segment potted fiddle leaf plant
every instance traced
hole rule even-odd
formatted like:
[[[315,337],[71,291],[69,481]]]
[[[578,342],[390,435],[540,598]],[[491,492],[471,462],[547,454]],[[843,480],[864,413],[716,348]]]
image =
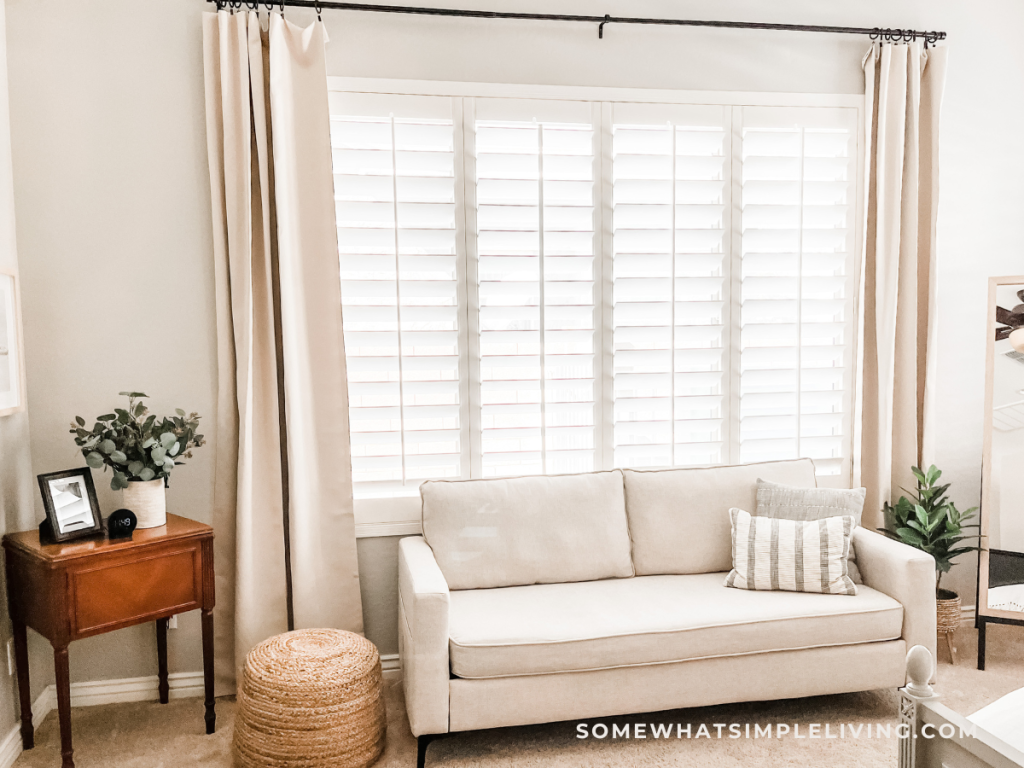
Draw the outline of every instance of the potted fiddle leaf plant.
[[[909,497],[902,495],[895,505],[884,504],[886,527],[878,530],[889,537],[919,549],[931,555],[935,559],[938,632],[950,633],[958,627],[961,621],[960,597],[955,591],[941,587],[942,576],[949,571],[955,558],[972,551],[978,551],[980,547],[966,542],[981,540],[979,534],[965,534],[966,529],[979,528],[979,523],[967,524],[976,515],[977,506],[961,512],[947,496],[950,484],[937,484],[942,472],[933,464],[926,472],[915,466],[912,471],[917,481],[917,491]]]
[[[139,392],[120,392],[128,398],[128,408],[115,408],[113,412],[99,416],[90,430],[84,418],[76,416],[70,430],[89,467],[96,469],[112,469],[111,489],[123,491],[123,504],[137,515],[139,529],[157,527],[166,524],[166,504],[165,491],[171,471],[192,457],[192,450],[205,444],[204,436],[198,433],[200,416],[194,412],[187,415],[179,408],[173,417],[161,417],[151,414],[143,401],[149,395]]]

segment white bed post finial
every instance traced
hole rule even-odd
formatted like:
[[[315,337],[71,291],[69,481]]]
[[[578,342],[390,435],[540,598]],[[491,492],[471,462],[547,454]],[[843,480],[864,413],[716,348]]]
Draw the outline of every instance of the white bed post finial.
[[[906,660],[908,683],[904,690],[908,693],[919,698],[930,698],[936,696],[930,684],[934,670],[934,663],[931,653],[925,646],[915,645],[909,650]]]
[[[899,717],[901,726],[905,726],[907,735],[899,740],[898,768],[917,768],[916,743],[916,736],[919,723],[919,708],[922,701],[937,698],[930,684],[934,669],[934,661],[931,653],[925,646],[915,645],[909,651],[906,658],[906,665],[908,684],[899,691]]]

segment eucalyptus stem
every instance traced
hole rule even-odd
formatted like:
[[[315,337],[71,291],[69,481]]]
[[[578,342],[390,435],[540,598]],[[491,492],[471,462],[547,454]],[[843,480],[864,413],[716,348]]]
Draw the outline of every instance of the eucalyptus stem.
[[[94,469],[112,469],[111,489],[116,490],[127,488],[129,481],[148,481],[161,478],[166,483],[173,468],[184,464],[183,459],[192,459],[192,450],[205,444],[204,436],[198,433],[200,415],[195,412],[187,414],[181,409],[176,409],[176,415],[171,417],[158,417],[150,413],[143,400],[147,395],[141,392],[122,392],[118,394],[128,397],[128,409],[115,408],[114,412],[98,416],[91,430],[86,429],[86,420],[77,415],[70,430],[88,465]]]

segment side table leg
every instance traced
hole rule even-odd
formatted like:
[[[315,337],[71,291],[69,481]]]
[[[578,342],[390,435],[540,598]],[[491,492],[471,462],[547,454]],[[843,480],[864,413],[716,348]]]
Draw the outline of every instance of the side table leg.
[[[15,655],[21,712],[21,732],[23,749],[28,750],[34,748],[34,734],[27,645],[27,634],[25,624],[18,619],[12,617]]]
[[[54,653],[57,699],[61,740],[62,762],[62,768],[74,768],[72,738],[69,666],[67,646],[59,647],[54,646]]]
[[[159,699],[160,703],[164,704],[168,703],[169,697],[168,665],[167,660],[167,641],[168,619],[158,619],[156,623],[158,658],[158,685]]]
[[[212,610],[204,609],[202,613],[202,629],[205,697],[205,713],[206,733],[212,735],[215,731],[215,724],[216,720],[214,696],[214,646],[213,615]]]

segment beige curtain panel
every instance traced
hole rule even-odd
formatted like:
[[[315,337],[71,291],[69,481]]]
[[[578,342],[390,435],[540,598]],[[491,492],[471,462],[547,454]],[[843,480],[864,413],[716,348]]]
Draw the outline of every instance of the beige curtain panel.
[[[234,693],[237,668],[253,645],[290,628],[328,627],[363,632],[354,529],[346,375],[344,357],[323,24],[299,28],[273,13],[265,31],[256,13],[220,12],[203,15],[208,147],[213,210],[218,336],[218,398],[214,526],[216,535],[218,617],[216,641],[218,693]]]
[[[907,45],[875,44],[865,58],[866,99],[867,232],[865,240],[863,326],[863,376],[861,478],[867,489],[863,524],[871,529],[882,523],[882,503],[900,495],[900,487],[914,488],[910,467],[928,461],[931,454],[933,368],[934,364],[935,234],[938,197],[938,132],[947,61],[947,48],[924,49],[920,42]]]

